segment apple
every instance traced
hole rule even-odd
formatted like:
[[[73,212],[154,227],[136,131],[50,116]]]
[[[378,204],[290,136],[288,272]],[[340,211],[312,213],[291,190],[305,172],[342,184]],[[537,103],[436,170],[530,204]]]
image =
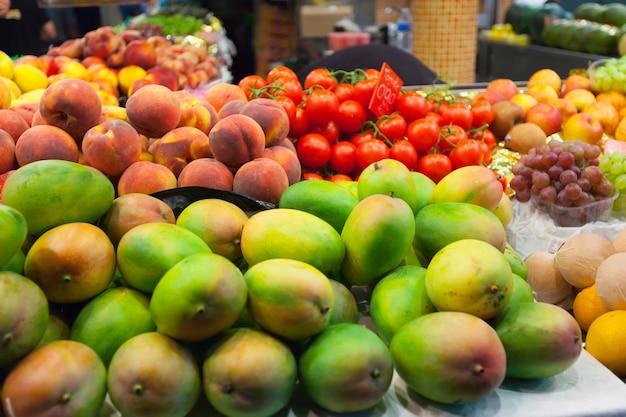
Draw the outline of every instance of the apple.
[[[547,136],[549,136],[560,131],[563,123],[563,116],[556,106],[547,102],[539,102],[528,109],[525,116],[525,121],[531,123],[538,125],[543,130]]]
[[[597,145],[601,140],[603,136],[603,130],[602,125],[597,118],[587,113],[578,113],[571,116],[563,125],[562,131],[561,133],[564,140],[580,140],[590,144]]]

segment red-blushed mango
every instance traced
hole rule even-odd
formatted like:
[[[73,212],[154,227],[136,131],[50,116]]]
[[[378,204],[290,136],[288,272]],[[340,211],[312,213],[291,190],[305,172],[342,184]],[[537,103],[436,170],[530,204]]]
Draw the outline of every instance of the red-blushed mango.
[[[195,186],[199,186],[227,191],[232,191],[233,187],[233,182],[234,176],[231,170],[224,164],[214,158],[200,158],[189,162],[181,171],[177,180],[178,187]]]
[[[289,179],[285,170],[279,163],[272,159],[263,157],[259,157],[243,164],[235,173],[233,179],[233,191],[237,193],[251,198],[276,204],[278,203],[282,194],[289,187]]]
[[[129,123],[141,134],[145,135],[151,138],[160,138],[166,133],[177,127],[181,116],[181,109],[179,101],[174,92],[165,86],[155,84],[143,86],[128,98],[125,108]]]
[[[359,307],[355,296],[350,289],[344,284],[334,279],[329,279],[333,288],[335,296],[335,307],[329,321],[329,326],[338,323],[357,323],[359,320]]]
[[[52,125],[38,125],[29,128],[19,137],[15,145],[15,157],[19,166],[23,166],[31,162],[50,159],[77,162],[79,161],[79,148],[73,137],[68,133],[62,129]]]
[[[290,125],[288,116],[286,111],[280,104],[273,100],[268,98],[254,98],[250,100],[240,109],[239,114],[247,115],[257,121],[264,131],[265,139],[265,146],[271,146],[287,137]]]
[[[84,344],[69,340],[59,340],[51,342],[32,351],[13,368],[4,382],[2,389],[2,402],[6,415],[24,416],[51,415],[62,417],[90,417],[98,414],[104,403],[107,391],[106,378],[106,368],[94,350]]]
[[[503,192],[502,186],[492,170],[483,166],[475,165],[458,168],[454,170],[437,183],[429,198],[429,203],[452,202],[463,202],[476,204],[482,206],[491,211],[497,207],[501,200],[501,196]]]
[[[473,315],[461,312],[446,311],[427,314],[414,319],[402,326],[392,338],[390,347],[396,371],[407,386],[425,398],[445,404],[463,404],[479,401],[495,391],[505,379],[506,371],[506,355],[504,347],[495,330],[483,320]],[[416,357],[429,358],[428,360],[415,360]]]
[[[248,312],[261,328],[277,336],[291,340],[304,340],[319,333],[327,327],[335,307],[335,297],[333,288],[328,277],[319,270],[307,263],[297,260],[281,258],[264,260],[253,265],[243,274],[248,288]]]
[[[372,163],[363,170],[359,176],[357,183],[359,199],[362,200],[370,195],[379,194],[384,194],[403,199],[411,208],[414,214],[418,212],[418,192],[411,171],[401,162],[392,158],[388,158]]]
[[[154,161],[169,168],[177,177],[188,162],[200,158],[212,157],[208,135],[196,127],[186,126],[181,126],[173,129],[163,135],[160,139],[153,153]]]
[[[13,364],[33,349],[42,337],[46,329],[49,318],[49,304],[45,295],[39,286],[31,280],[18,273],[10,271],[0,271],[0,330],[4,341],[0,347],[0,366],[5,366]],[[29,323],[24,325],[21,323]]]
[[[32,162],[17,169],[7,178],[3,188],[2,203],[15,208],[23,214],[27,221],[29,234],[34,235],[39,235],[55,226],[71,222],[83,222],[92,223],[98,220],[109,208],[115,197],[115,190],[110,180],[101,173],[94,169],[74,162],[58,160],[44,160]]]
[[[228,166],[231,170],[235,171],[245,163],[261,156],[262,152],[265,147],[265,135],[260,125],[251,117],[239,114],[234,114],[218,121],[209,133],[209,138],[210,148],[214,158]]]
[[[85,134],[81,145],[82,153],[87,164],[98,169],[107,175],[112,176],[118,176],[133,163],[139,161],[142,153],[142,142],[136,130],[126,121],[113,119],[102,122],[88,130]]]

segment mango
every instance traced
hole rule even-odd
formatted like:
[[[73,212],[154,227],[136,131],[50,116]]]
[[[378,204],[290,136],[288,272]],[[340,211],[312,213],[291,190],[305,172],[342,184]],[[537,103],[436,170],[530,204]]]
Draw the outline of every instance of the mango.
[[[9,261],[2,266],[0,266],[0,271],[11,271],[23,275],[24,270],[25,254],[22,249],[18,249],[14,254],[9,260]]]
[[[331,271],[339,267],[345,255],[345,247],[340,235],[329,223],[310,213],[300,210],[284,208],[279,208],[256,213],[251,216],[244,226],[241,237],[241,252],[248,265],[252,266],[266,260],[278,258],[297,260],[309,264],[324,273]]]
[[[341,265],[341,275],[350,285],[373,285],[377,282],[387,273],[402,263],[407,253],[410,249],[414,238],[415,222],[415,217],[411,208],[403,199],[383,194],[374,194],[363,199],[352,211],[345,224],[341,234],[341,238],[345,246],[345,257]]]
[[[522,302],[509,306],[491,323],[506,350],[506,373],[507,377],[530,379],[547,378],[562,373],[575,363],[582,351],[582,330],[572,315],[561,307],[546,302]]]
[[[506,245],[506,232],[505,228],[495,214],[483,207],[475,204],[458,202],[446,202],[444,203],[432,203],[422,208],[417,214],[415,220],[415,239],[414,244],[425,257],[430,260],[438,251],[448,244],[461,239],[470,238],[482,240],[491,244],[503,253]]]
[[[0,204],[0,229],[2,232],[0,235],[0,260],[0,267],[6,265],[20,249],[26,238],[28,229],[26,220],[20,211],[10,206],[4,204]]]
[[[357,181],[359,199],[362,200],[367,197],[376,194],[384,194],[403,199],[410,207],[414,214],[417,213],[419,205],[418,192],[413,175],[409,169],[400,161],[388,158],[369,164],[361,173]]]
[[[437,184],[431,179],[427,176],[417,171],[411,171],[417,190],[418,199],[417,206],[417,211],[427,205],[431,194]]]
[[[523,257],[507,242],[505,246],[504,254],[510,266],[513,273],[516,274],[525,280],[527,279],[528,275],[528,270]]]
[[[303,385],[305,391],[314,402],[327,410],[338,413],[357,412],[371,408],[380,402],[390,387],[393,375],[393,366],[391,353],[388,346],[373,332],[367,327],[353,323],[338,323],[330,326],[312,340],[300,357],[299,364],[300,381]]]
[[[329,279],[333,288],[335,297],[335,307],[329,321],[328,325],[339,323],[358,323],[359,317],[358,304],[354,295],[348,287],[342,283],[333,279]]]
[[[93,223],[104,215],[114,200],[115,192],[113,185],[109,179],[97,171],[84,165],[73,162],[61,160],[40,160],[25,165],[17,169],[6,181],[3,188],[2,197],[3,203],[16,209],[22,213],[26,220],[28,227],[28,234],[39,235],[55,226],[72,222],[80,222]]]
[[[301,261],[289,259],[268,259],[252,266],[243,274],[248,288],[248,311],[255,321],[265,330],[275,335],[292,340],[302,340],[317,334],[327,327],[335,307],[335,297],[332,285],[327,277],[313,266]]]
[[[473,165],[456,169],[448,174],[437,183],[429,198],[429,204],[445,202],[459,202],[472,203],[484,207],[492,212],[500,204],[502,197],[503,189],[494,172],[490,169],[486,167],[478,165]]]
[[[312,214],[329,223],[339,234],[348,216],[359,200],[351,191],[335,182],[327,181],[299,181],[289,186],[283,193],[278,203],[279,208],[287,208],[301,210]]]
[[[48,323],[43,336],[38,342],[37,347],[40,347],[53,341],[60,340],[69,340],[71,331],[70,327],[66,319],[59,313],[50,311]]]

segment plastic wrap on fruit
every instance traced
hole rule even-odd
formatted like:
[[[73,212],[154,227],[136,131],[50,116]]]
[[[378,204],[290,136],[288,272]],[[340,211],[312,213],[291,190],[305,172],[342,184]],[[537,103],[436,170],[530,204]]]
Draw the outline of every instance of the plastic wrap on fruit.
[[[492,150],[492,160],[488,167],[497,174],[503,176],[507,181],[508,184],[513,177],[512,168],[519,159],[520,157],[520,153],[507,149],[500,143]],[[515,193],[508,187],[507,189],[507,193],[510,197]]]

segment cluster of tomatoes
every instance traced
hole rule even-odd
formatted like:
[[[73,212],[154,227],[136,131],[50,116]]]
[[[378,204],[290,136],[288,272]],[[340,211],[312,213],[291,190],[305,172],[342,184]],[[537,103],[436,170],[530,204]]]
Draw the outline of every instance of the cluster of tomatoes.
[[[371,163],[387,158],[399,160],[411,170],[420,172],[437,182],[454,169],[464,166],[486,164],[490,162],[496,139],[488,127],[495,117],[490,102],[483,99],[470,102],[450,94],[448,87],[438,88],[434,85],[431,92],[403,89],[394,100],[392,111],[378,117],[368,108],[380,76],[380,70],[333,71],[323,68],[314,69],[307,76],[302,85],[294,71],[283,65],[270,70],[266,78],[256,75],[245,76],[238,84],[249,97],[270,97],[283,105],[289,117],[290,125],[289,137],[294,141],[305,179],[315,178],[336,181],[357,179],[361,171]]]

